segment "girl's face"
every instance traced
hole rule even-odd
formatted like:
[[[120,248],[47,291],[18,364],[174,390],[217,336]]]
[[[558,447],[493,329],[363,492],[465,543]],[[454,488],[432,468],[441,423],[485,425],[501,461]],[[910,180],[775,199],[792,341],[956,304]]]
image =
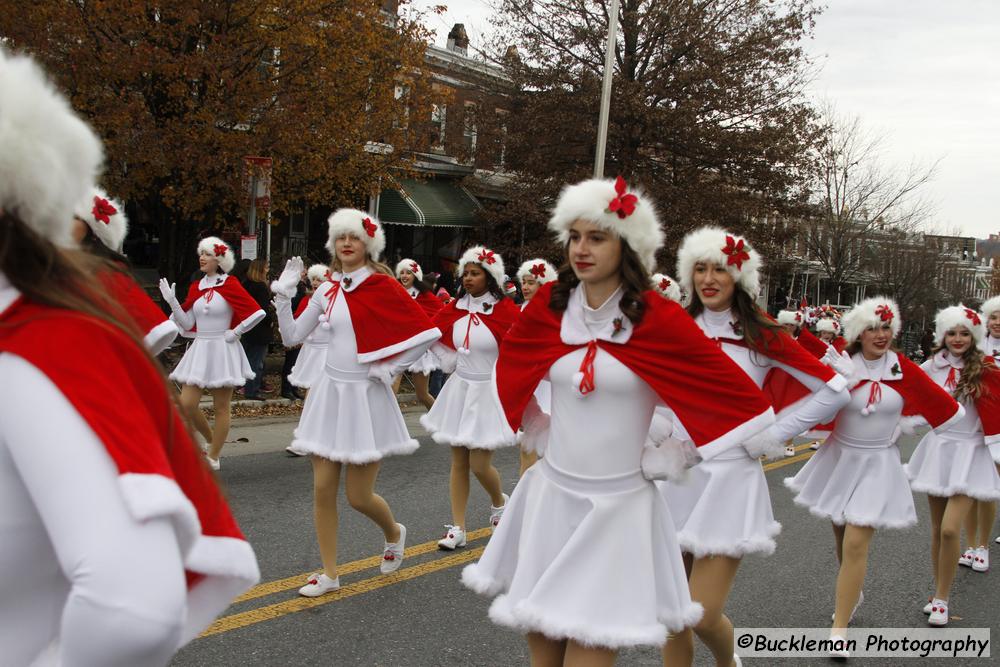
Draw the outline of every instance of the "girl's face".
[[[310,280],[312,287],[313,291],[317,290],[324,281],[323,277],[315,277]]]
[[[335,240],[335,250],[337,259],[341,262],[343,272],[348,273],[357,269],[364,265],[366,258],[366,251],[364,241],[351,234],[346,234]]]
[[[990,334],[995,338],[1000,338],[1000,310],[990,313],[987,324]]]
[[[944,341],[945,346],[950,353],[957,357],[962,356],[972,345],[972,334],[965,326],[957,326],[945,332]]]
[[[415,278],[414,274],[409,270],[404,268],[400,270],[399,277],[398,279],[403,286],[408,289],[413,285]]]
[[[538,289],[539,285],[534,276],[530,275],[525,275],[521,282],[521,288],[523,296],[526,301],[531,299]]]
[[[199,255],[199,267],[201,271],[207,275],[212,275],[217,273],[219,265],[218,259],[214,254],[207,252],[201,252]]]
[[[731,307],[735,291],[735,280],[725,267],[710,261],[704,261],[695,263],[692,276],[694,289],[705,308],[714,311],[723,311]]]
[[[75,243],[80,244],[86,236],[86,234],[88,227],[86,223],[79,218],[74,216],[71,231],[71,235]]]
[[[869,327],[862,332],[860,339],[863,354],[866,359],[873,360],[880,358],[889,350],[892,340],[891,324],[883,324],[876,327]]]
[[[789,323],[785,323],[780,325],[784,330],[794,337],[798,329],[797,325]]]
[[[819,339],[830,344],[835,338],[835,333],[831,331],[823,331],[819,333]]]
[[[462,281],[465,291],[474,297],[478,297],[484,294],[487,290],[488,284],[486,271],[480,265],[473,263],[468,263],[463,267]]]
[[[598,284],[616,277],[620,274],[622,258],[622,242],[618,236],[605,230],[590,221],[578,220],[570,226],[567,254],[572,269],[579,280],[584,283]]]

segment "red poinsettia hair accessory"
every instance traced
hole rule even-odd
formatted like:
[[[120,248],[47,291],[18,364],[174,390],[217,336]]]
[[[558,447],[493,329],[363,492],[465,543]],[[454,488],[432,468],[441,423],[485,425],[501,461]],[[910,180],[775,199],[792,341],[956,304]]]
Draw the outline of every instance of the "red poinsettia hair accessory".
[[[531,266],[530,272],[536,279],[540,278],[544,278],[546,275],[546,269],[545,264],[541,263]]]
[[[879,317],[882,322],[891,322],[894,316],[893,312],[890,306],[886,304],[880,304],[875,310],[875,314]]]
[[[215,256],[220,257],[225,255],[228,249],[227,245],[221,244],[214,244],[213,249]]]
[[[414,274],[418,273],[420,269],[419,265],[415,262],[411,262],[410,265],[411,273],[415,273]]]
[[[749,247],[742,238],[737,242],[732,236],[726,235],[726,244],[721,250],[727,257],[727,266],[735,265],[737,270],[741,270],[743,263],[750,260],[750,256],[748,252]]]
[[[364,230],[370,238],[374,238],[377,230],[377,226],[371,220],[371,219],[367,217],[363,219],[362,223]]]
[[[966,318],[970,320],[974,326],[981,326],[981,320],[979,316],[976,312],[970,309],[965,308],[965,314]]]
[[[105,224],[110,224],[110,216],[115,214],[119,211],[106,199],[95,195],[92,214],[95,219],[104,223]]]
[[[666,278],[661,278],[659,285],[659,289],[665,292],[672,284],[670,280]]]
[[[615,213],[620,219],[624,219],[634,213],[639,198],[634,194],[627,192],[627,185],[621,174],[616,178],[615,185],[616,197],[611,200],[607,209],[607,213]]]
[[[496,258],[494,253],[492,250],[484,249],[478,254],[478,261],[485,264],[490,265],[494,264],[496,262]]]

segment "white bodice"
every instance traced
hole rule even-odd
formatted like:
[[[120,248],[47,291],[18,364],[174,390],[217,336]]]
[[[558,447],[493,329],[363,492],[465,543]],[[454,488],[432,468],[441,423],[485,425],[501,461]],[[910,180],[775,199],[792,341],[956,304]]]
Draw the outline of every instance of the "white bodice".
[[[732,325],[733,316],[730,310],[720,311],[713,311],[706,309],[696,318],[696,322],[709,338],[718,339],[721,344],[721,348],[754,382],[758,387],[762,387],[767,376],[774,364],[770,358],[764,355],[753,352],[747,348],[727,341],[741,339],[735,333]]]
[[[195,320],[198,335],[209,334],[220,334],[231,328],[230,326],[233,315],[233,310],[223,296],[215,291],[210,291],[203,294],[195,302],[190,311]],[[217,277],[210,278],[206,276],[200,282],[200,287],[204,289],[217,285]],[[228,276],[222,276],[223,282],[232,278]]]
[[[894,383],[881,381],[878,385],[878,389],[881,393],[879,400],[873,404],[874,411],[867,407],[872,393],[872,381],[852,390],[850,402],[838,413],[834,434],[849,444],[864,446],[867,442],[874,446],[887,446],[900,420],[904,404],[902,396],[892,388]],[[870,361],[865,360],[860,352],[852,356],[858,379],[881,378],[885,375],[885,367],[891,359],[888,353],[878,360]],[[863,414],[863,410],[867,410],[869,414]]]
[[[468,334],[468,354],[460,352],[457,357],[456,372],[460,375],[465,375],[473,379],[491,374],[499,352],[499,345],[489,328],[481,318],[488,317],[484,312],[492,309],[497,300],[488,292],[478,297],[463,296],[457,307],[470,312],[455,322],[452,328],[452,342],[456,350],[463,348]]]
[[[996,357],[1000,357],[1000,338],[996,338],[988,333],[987,334],[980,343],[980,349],[987,355]]]
[[[367,373],[368,364],[359,364],[358,359],[357,343],[349,308],[343,291],[338,291],[329,316],[328,329],[323,322],[314,328],[311,334],[326,335],[328,341],[326,361],[327,366],[346,373],[363,372]],[[313,298],[321,308],[325,311],[329,303],[326,293],[330,289],[330,284],[325,284],[316,291]]]
[[[920,366],[934,382],[950,393],[954,392],[954,387],[946,386],[950,369],[955,367],[955,383],[960,380],[963,363],[960,359],[956,359],[946,351],[942,350]],[[939,433],[940,436],[946,438],[950,436],[959,439],[968,439],[974,437],[983,437],[983,428],[974,401],[962,401],[965,414],[946,430]]]

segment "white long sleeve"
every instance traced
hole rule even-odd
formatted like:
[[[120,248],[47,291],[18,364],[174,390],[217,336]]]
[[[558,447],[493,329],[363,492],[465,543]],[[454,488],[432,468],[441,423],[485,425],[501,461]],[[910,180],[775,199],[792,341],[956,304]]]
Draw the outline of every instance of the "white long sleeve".
[[[310,299],[306,308],[297,318],[294,317],[291,306],[291,300],[282,294],[276,294],[274,299],[276,314],[283,345],[290,348],[301,344],[319,323],[319,318],[323,313],[323,309],[317,299],[318,290]]]
[[[254,327],[258,323],[266,317],[266,312],[262,309],[256,311],[239,323],[233,329],[236,335],[242,335]]]
[[[55,644],[61,667],[166,665],[180,645],[186,609],[186,583],[180,550],[171,521],[166,518],[137,522],[127,510],[119,486],[118,470],[101,442],[53,383],[33,366],[12,354],[1,354],[0,363],[0,481],[0,654],[6,664],[28,664]]]
[[[415,363],[436,341],[431,340],[421,343],[387,359],[373,363],[382,364],[388,366],[391,375],[397,375]]]
[[[194,328],[196,324],[196,320],[191,310],[185,311],[180,304],[170,304],[172,312],[170,319],[176,323],[180,327],[182,331],[189,331]]]
[[[794,409],[785,411],[771,428],[771,432],[782,442],[801,434],[818,424],[827,422],[850,401],[850,395],[846,388],[835,390],[818,378],[801,372],[777,361],[771,360],[771,364],[789,374],[813,392],[803,400]]]

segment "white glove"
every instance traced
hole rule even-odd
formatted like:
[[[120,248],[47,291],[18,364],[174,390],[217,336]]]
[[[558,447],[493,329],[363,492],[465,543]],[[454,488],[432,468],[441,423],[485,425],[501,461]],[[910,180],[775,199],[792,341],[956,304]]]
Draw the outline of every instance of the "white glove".
[[[284,269],[278,278],[271,283],[271,289],[273,293],[291,298],[296,294],[297,286],[301,279],[301,275],[304,268],[304,264],[300,257],[293,257],[287,261]]]
[[[159,287],[161,295],[165,302],[173,309],[179,307],[179,303],[175,293],[175,288],[176,284],[169,283],[166,278],[162,278],[159,282]]]
[[[686,477],[686,473],[689,468],[700,462],[701,458],[692,442],[678,440],[668,436],[658,444],[647,438],[641,457],[640,465],[644,478],[648,480],[664,480],[681,481]]]
[[[857,381],[856,373],[853,361],[846,353],[839,353],[830,345],[822,358],[821,362],[827,365],[847,380],[848,386],[853,386]]]
[[[373,381],[380,382],[388,387],[392,387],[394,379],[392,371],[393,367],[392,363],[378,362],[370,364],[368,371],[368,378]]]
[[[233,330],[232,329],[224,331],[224,337],[225,341],[231,343],[235,342],[239,340],[239,335]]]
[[[752,437],[743,443],[743,446],[751,458],[757,459],[763,456],[773,459],[785,457],[785,443],[773,433],[773,426]]]

